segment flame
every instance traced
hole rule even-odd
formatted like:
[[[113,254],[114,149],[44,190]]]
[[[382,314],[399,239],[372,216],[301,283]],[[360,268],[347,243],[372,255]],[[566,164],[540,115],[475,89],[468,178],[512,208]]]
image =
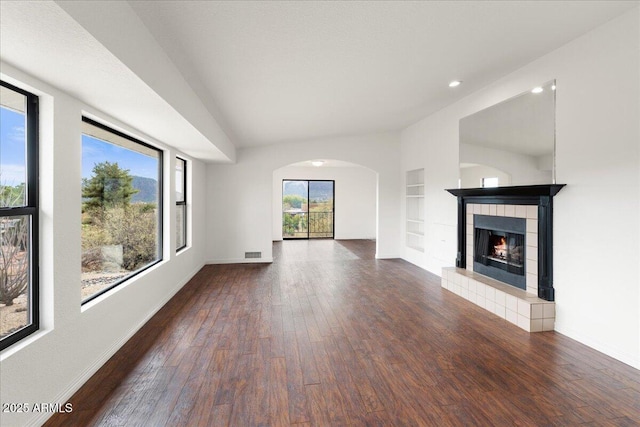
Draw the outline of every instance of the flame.
[[[501,236],[500,235],[499,243],[495,245],[494,246],[494,252],[497,256],[506,257],[507,246],[505,237]]]

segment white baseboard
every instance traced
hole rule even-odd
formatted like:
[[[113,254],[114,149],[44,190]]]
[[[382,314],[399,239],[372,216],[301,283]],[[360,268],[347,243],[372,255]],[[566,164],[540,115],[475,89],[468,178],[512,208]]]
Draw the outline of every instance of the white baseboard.
[[[577,341],[602,353],[611,357],[636,369],[640,369],[640,355],[631,355],[611,346],[577,331],[569,328],[565,328],[556,321],[555,327],[555,331]]]
[[[375,256],[376,259],[394,259],[401,258],[399,254],[393,253],[388,254],[380,253],[376,253]]]
[[[57,402],[66,403],[103,365],[141,328],[181,289],[201,270],[204,265],[204,263],[190,273],[175,286],[149,313],[141,322],[130,329],[125,336],[113,344],[104,354],[94,361],[94,363],[86,369],[67,386],[52,402]],[[27,425],[37,427],[45,423],[53,414],[44,412],[35,417],[27,422]]]
[[[423,264],[425,264],[424,263],[422,259],[416,259],[416,257],[410,257],[406,256],[401,258],[404,260],[424,270],[426,270]]]

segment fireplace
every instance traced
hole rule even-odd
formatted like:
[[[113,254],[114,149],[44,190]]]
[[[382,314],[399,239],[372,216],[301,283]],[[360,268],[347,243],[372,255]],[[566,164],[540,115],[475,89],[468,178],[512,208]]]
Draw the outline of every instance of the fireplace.
[[[505,233],[503,237],[516,238],[506,233],[524,235],[523,260],[524,275],[518,274],[518,262],[512,262],[494,270],[501,270],[503,277],[496,280],[521,288],[547,301],[554,301],[553,274],[553,197],[563,188],[563,184],[466,189],[452,189],[446,190],[458,198],[458,252],[456,262],[456,267],[495,277],[484,272],[480,273],[486,266],[482,257],[477,263],[474,251],[476,219],[480,219],[480,223],[485,222],[479,228]],[[519,283],[514,285],[513,281],[505,280],[504,276],[520,276]],[[524,228],[513,223],[525,220]],[[494,265],[500,262],[492,259]],[[485,219],[479,218],[483,216],[491,217]],[[523,277],[525,286],[521,286]],[[503,224],[495,224],[498,220]]]
[[[555,313],[553,278],[553,198],[564,185],[547,185],[447,190],[458,198],[458,250],[455,267],[443,267],[442,272],[442,287],[486,310],[529,332],[554,331]]]
[[[526,233],[526,218],[516,218],[480,215],[473,215],[473,230],[474,234],[473,245],[473,271],[480,273],[519,288],[526,290],[526,271],[525,267],[526,257],[525,237]]]

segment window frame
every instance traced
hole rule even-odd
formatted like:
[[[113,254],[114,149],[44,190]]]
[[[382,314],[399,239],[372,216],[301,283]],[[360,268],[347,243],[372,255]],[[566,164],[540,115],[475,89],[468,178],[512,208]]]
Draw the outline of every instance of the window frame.
[[[164,246],[163,242],[164,230],[164,223],[163,219],[164,213],[163,182],[164,184],[163,166],[164,150],[142,141],[132,136],[112,128],[104,124],[82,115],[82,121],[118,136],[158,152],[158,224],[158,240],[157,244],[158,250],[158,259],[135,271],[92,295],[81,301],[81,305],[85,305],[115,288],[164,260]],[[112,144],[111,141],[105,141]]]
[[[4,81],[0,79],[0,85],[26,97],[26,156],[25,160],[26,174],[26,203],[19,207],[0,207],[0,217],[21,215],[30,217],[29,238],[29,282],[28,286],[30,323],[24,327],[0,339],[0,352],[39,330],[40,323],[39,274],[39,165],[39,97],[36,95]]]
[[[187,226],[187,184],[187,160],[180,157],[181,156],[176,156],[176,166],[178,162],[182,162],[183,169],[182,170],[182,201],[178,201],[176,198],[176,209],[180,209],[184,212],[182,228],[183,228],[184,243],[181,247],[176,247],[176,253],[178,253],[185,249],[188,245]]]
[[[328,239],[335,240],[335,179],[282,179],[281,192],[281,212],[284,216],[284,211],[282,211],[284,195],[284,182],[307,182],[307,196],[308,210],[306,211],[307,223],[307,237],[284,237],[284,229],[283,232],[283,240],[311,240]],[[331,237],[311,237],[310,226],[309,228],[310,218],[310,209],[311,205],[310,198],[310,187],[312,182],[331,182],[332,184],[333,197],[332,204],[332,226]]]

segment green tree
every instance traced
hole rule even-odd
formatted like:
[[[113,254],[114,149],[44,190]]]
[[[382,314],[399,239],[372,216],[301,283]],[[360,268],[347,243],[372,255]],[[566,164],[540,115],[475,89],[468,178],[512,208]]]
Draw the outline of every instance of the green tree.
[[[25,183],[21,183],[15,186],[11,186],[3,184],[0,184],[0,205],[3,207],[16,207],[24,205],[26,202],[25,198],[26,190]]]
[[[283,218],[283,231],[285,236],[290,237],[294,236],[299,226],[300,221],[300,217],[297,215],[288,213],[284,213]]]
[[[84,204],[85,208],[90,210],[95,209],[101,210],[119,207],[126,208],[130,203],[132,197],[138,190],[134,189],[132,185],[133,177],[129,174],[129,170],[120,168],[117,162],[113,163],[106,161],[104,162],[95,164],[92,172],[93,174],[91,178],[83,180],[83,184],[82,195],[85,200]]]
[[[305,202],[307,202],[305,198],[298,195],[285,195],[283,198],[283,205],[284,209],[296,208],[300,209]]]

